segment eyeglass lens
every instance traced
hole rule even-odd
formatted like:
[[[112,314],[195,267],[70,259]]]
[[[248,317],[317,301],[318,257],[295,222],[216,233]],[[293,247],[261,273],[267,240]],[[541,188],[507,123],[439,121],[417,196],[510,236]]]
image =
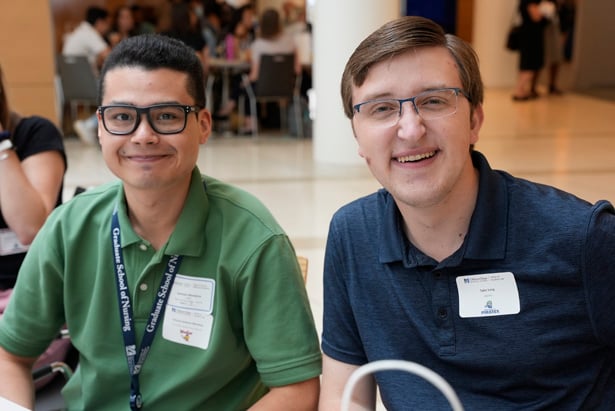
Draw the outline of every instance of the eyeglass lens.
[[[130,134],[135,131],[139,124],[142,113],[146,113],[149,124],[155,132],[162,134],[173,134],[178,133],[184,130],[188,113],[184,106],[176,105],[159,105],[143,108],[139,108],[131,106],[108,106],[103,109],[103,122],[106,129],[109,133],[123,135]]]
[[[391,126],[396,124],[402,114],[404,103],[408,103],[413,104],[412,108],[423,120],[432,120],[448,116],[454,114],[457,109],[457,91],[454,89],[447,89],[443,90],[432,90],[421,93],[412,98],[404,99],[382,99],[366,102],[361,104],[356,114],[360,119],[371,125],[386,126]],[[406,105],[406,109],[410,108]]]

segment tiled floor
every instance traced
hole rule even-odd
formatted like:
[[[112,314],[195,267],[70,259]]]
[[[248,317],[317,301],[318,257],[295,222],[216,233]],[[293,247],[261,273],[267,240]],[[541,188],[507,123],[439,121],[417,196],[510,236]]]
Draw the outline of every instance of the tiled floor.
[[[487,155],[492,167],[506,170],[517,176],[557,186],[593,202],[599,199],[615,200],[615,103],[582,95],[568,94],[556,97],[544,96],[534,101],[517,103],[511,101],[509,89],[487,89],[485,104],[486,119],[476,148]],[[281,136],[272,136],[259,139],[214,136],[201,150],[199,165],[203,172],[240,186],[256,195],[271,209],[294,243],[298,253],[309,258],[307,286],[317,324],[320,330],[322,311],[322,288],[321,284],[323,253],[329,220],[333,212],[340,206],[357,197],[374,191],[379,187],[365,166],[336,166],[313,163],[311,141]],[[67,138],[66,143],[70,167],[66,178],[66,192],[71,193],[77,185],[87,186],[99,184],[114,178],[106,169],[97,148],[85,146],[74,138]]]

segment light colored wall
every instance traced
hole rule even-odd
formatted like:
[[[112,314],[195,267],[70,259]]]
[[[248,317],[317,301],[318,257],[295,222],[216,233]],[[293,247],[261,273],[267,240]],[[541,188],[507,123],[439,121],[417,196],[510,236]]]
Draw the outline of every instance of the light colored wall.
[[[505,49],[504,44],[511,20],[517,6],[517,1],[509,0],[475,0],[474,8],[472,44],[479,56],[482,75],[486,87],[510,87],[514,85],[517,74],[518,60],[518,53],[511,52]]]
[[[48,118],[57,124],[57,114],[55,97],[54,78],[55,66],[53,48],[53,30],[49,2],[45,0],[14,1],[2,0],[2,7],[0,13],[0,63],[3,67],[7,89],[12,107],[23,115],[37,114]]]

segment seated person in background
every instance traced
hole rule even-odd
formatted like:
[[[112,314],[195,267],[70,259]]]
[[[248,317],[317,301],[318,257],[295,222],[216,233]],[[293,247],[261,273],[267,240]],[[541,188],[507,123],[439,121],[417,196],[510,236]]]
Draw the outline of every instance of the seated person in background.
[[[87,8],[86,19],[72,32],[66,35],[61,53],[66,56],[77,55],[86,56],[92,67],[94,74],[98,75],[99,70],[111,49],[105,38],[111,26],[108,10],[94,6]],[[98,141],[96,131],[98,126],[96,116],[94,115],[82,120],[76,120],[73,125],[73,128],[80,140],[89,145],[97,145]]]
[[[483,155],[474,149],[484,119],[482,83],[477,56],[468,43],[443,31],[437,23],[420,17],[403,17],[386,24],[367,37],[348,59],[341,83],[343,105],[358,144],[359,153],[384,189],[340,208],[331,219],[324,266],[323,372],[320,410],[339,410],[342,392],[351,373],[365,363],[387,359],[412,361],[433,369],[452,385],[467,410],[615,410],[615,262],[615,212],[611,204],[602,200],[593,205],[570,194],[492,169]],[[435,387],[412,374],[388,371],[360,380],[354,391],[354,409],[374,407],[377,386],[386,409],[444,410],[450,408]]]
[[[205,40],[210,57],[218,57],[218,49],[221,44],[222,37],[221,16],[221,7],[217,2],[206,3],[203,13],[201,26],[203,38]]]
[[[143,7],[134,3],[131,7],[130,5],[135,25],[136,34],[148,34],[156,32],[156,26],[152,22],[148,21],[146,14],[150,11],[151,7]]]
[[[143,35],[128,38],[115,47],[102,68],[99,116],[100,140],[104,161],[120,180],[88,190],[57,209],[48,219],[26,256],[12,297],[0,325],[0,395],[31,409],[32,401],[30,366],[65,322],[71,333],[71,341],[79,353],[79,367],[62,391],[69,409],[106,410],[138,409],[140,403],[146,409],[171,410],[315,410],[317,405],[322,357],[305,287],[292,243],[270,213],[254,196],[203,174],[196,166],[200,146],[206,143],[211,129],[211,117],[206,108],[202,65],[193,50],[180,41],[163,35]]]
[[[63,180],[67,164],[62,135],[55,125],[48,120],[39,116],[22,117],[11,109],[4,84],[3,74],[0,67],[0,248],[0,291],[13,288],[20,267],[30,244],[52,210],[62,202]]]
[[[135,23],[131,7],[127,6],[120,6],[115,12],[113,21],[110,32],[106,36],[109,44],[113,47],[118,44],[121,40],[137,34],[135,28]]]
[[[207,49],[207,45],[203,37],[199,20],[196,14],[189,4],[185,3],[175,3],[171,5],[171,14],[170,25],[167,30],[163,31],[163,34],[173,38],[178,39],[193,49],[201,62],[206,74],[208,71],[208,67],[209,53]]]
[[[245,9],[245,11],[237,11],[227,28],[222,47],[224,57],[228,60],[241,61],[246,63],[250,63],[250,49],[252,38],[246,25],[243,16],[249,9]],[[220,108],[215,114],[214,119],[227,119],[236,108],[238,99],[243,91],[242,84],[242,77],[243,73],[240,71],[229,73],[230,81],[230,95],[228,101],[224,102]]]
[[[295,54],[295,70],[296,74],[300,74],[301,70],[301,66],[297,51],[296,45],[292,36],[285,33],[281,24],[279,13],[274,9],[266,9],[261,16],[259,26],[259,34],[256,39],[252,44],[250,49],[251,59],[251,67],[249,75],[250,82],[256,82],[259,74],[259,67],[260,59],[263,54]]]
[[[282,27],[279,13],[273,8],[265,9],[259,21],[259,30],[257,38],[253,41],[250,47],[250,60],[251,66],[249,74],[249,78],[250,82],[254,83],[258,80],[260,61],[261,56],[265,54],[294,54],[295,58],[295,71],[298,76],[301,72],[301,65],[299,59],[295,42],[292,36],[285,33]],[[250,134],[255,125],[252,122],[251,116],[245,115],[244,124],[239,133],[245,134]],[[233,94],[233,102],[237,101],[239,94],[244,91],[237,87]],[[249,113],[249,107],[246,107],[246,113]],[[234,102],[232,109],[237,105]]]
[[[224,45],[225,57],[230,60],[239,60],[249,62],[250,60],[250,49],[253,38],[250,33],[249,28],[246,24],[239,11],[228,27],[228,30],[224,39]]]
[[[93,6],[87,8],[85,18],[75,30],[65,36],[63,43],[62,54],[66,56],[75,55],[81,55],[87,57],[95,73],[97,73],[111,49],[109,45],[105,40],[105,37],[109,31],[111,24],[108,11],[103,8]]]

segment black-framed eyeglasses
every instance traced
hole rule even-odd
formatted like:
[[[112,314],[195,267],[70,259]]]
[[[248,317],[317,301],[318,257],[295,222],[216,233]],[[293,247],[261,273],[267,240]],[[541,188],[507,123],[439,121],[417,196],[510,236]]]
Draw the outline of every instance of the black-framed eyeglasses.
[[[138,107],[130,105],[118,104],[116,105],[99,106],[98,110],[102,119],[103,125],[106,131],[114,135],[127,135],[131,134],[138,128],[143,114],[146,114],[147,119],[151,127],[156,133],[163,134],[176,134],[181,132],[186,128],[188,113],[197,112],[201,109],[199,106],[194,106],[175,104],[159,104],[143,107]]]
[[[397,99],[391,98],[370,100],[354,105],[354,117],[361,123],[371,127],[390,127],[396,125],[401,116],[403,103],[411,102],[415,112],[424,120],[433,120],[442,118],[456,113],[458,95],[460,94],[469,100],[470,96],[461,88],[453,87],[444,88],[428,90],[420,93],[415,96],[403,99]]]

